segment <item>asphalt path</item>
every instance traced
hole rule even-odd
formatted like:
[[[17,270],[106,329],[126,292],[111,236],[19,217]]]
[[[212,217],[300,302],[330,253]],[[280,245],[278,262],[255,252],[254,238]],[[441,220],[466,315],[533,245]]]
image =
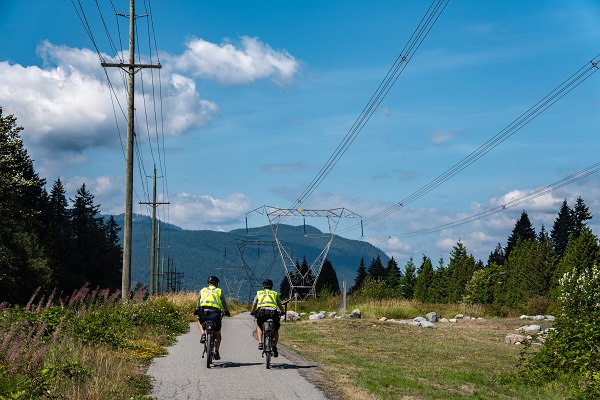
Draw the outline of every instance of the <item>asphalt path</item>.
[[[271,360],[271,369],[266,369],[265,362],[257,348],[257,341],[255,337],[255,320],[248,312],[229,318],[223,318],[222,337],[219,361],[214,361],[212,368],[206,368],[206,359],[202,358],[203,347],[200,343],[200,333],[196,323],[190,324],[190,331],[178,338],[176,344],[168,348],[168,355],[154,359],[146,373],[154,380],[154,386],[151,396],[159,400],[168,399],[234,399],[251,400],[255,399],[284,400],[298,399],[307,400],[333,399],[318,387],[320,375],[318,366],[300,358],[282,346],[278,346],[280,356]],[[284,322],[281,329],[285,329]]]

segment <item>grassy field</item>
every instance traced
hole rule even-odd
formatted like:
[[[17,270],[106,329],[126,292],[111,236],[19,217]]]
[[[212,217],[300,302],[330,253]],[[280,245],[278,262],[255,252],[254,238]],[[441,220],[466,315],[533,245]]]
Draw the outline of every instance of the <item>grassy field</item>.
[[[569,388],[550,385],[543,387],[525,386],[507,378],[516,371],[522,347],[504,343],[505,336],[521,326],[531,324],[514,316],[506,318],[487,318],[476,320],[459,320],[455,323],[437,323],[438,329],[428,329],[412,325],[380,321],[381,316],[410,319],[426,313],[414,314],[422,305],[408,302],[370,302],[358,306],[364,317],[360,319],[326,319],[322,320],[289,322],[283,325],[281,332],[282,344],[307,359],[318,362],[322,367],[327,386],[342,399],[410,399],[564,399],[569,397]],[[440,312],[450,318],[456,313],[449,308]],[[550,326],[548,322],[541,322],[543,329]],[[470,311],[483,313],[483,309]]]

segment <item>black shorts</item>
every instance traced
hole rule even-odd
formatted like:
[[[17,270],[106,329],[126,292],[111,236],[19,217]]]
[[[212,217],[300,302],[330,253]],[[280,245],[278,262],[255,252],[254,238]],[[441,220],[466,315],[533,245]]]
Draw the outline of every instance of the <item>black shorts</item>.
[[[215,329],[214,327],[215,332],[220,332],[222,325],[221,321],[222,319],[222,314],[220,310],[213,308],[203,307],[205,308],[201,308],[198,318],[201,324],[207,321],[212,321],[216,322]]]
[[[274,327],[274,331],[278,331],[280,327],[280,312],[277,310],[270,310],[258,309],[256,312],[256,321],[258,326],[262,329],[263,323],[269,319],[273,320],[275,325]]]

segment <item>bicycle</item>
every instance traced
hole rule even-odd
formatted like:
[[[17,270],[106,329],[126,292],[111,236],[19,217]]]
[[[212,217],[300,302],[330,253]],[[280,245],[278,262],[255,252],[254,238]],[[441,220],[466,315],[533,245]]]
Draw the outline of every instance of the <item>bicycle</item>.
[[[206,339],[204,345],[204,350],[202,356],[203,359],[206,354],[206,364],[207,368],[211,368],[216,351],[215,348],[215,340],[214,336],[215,332],[214,330],[216,326],[217,322],[210,320],[203,322],[203,328],[206,335]]]
[[[277,311],[273,311],[268,319],[264,322],[262,326],[263,336],[263,348],[262,357],[265,358],[266,366],[267,369],[270,369],[271,365],[271,359],[273,355],[273,336],[275,332],[275,323],[273,318],[279,318],[279,314]]]

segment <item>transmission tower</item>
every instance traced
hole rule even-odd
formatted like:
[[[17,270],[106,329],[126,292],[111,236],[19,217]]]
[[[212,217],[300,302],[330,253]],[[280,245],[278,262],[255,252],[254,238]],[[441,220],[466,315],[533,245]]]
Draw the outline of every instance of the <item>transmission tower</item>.
[[[267,216],[274,237],[290,288],[290,299],[293,293],[297,293],[300,298],[304,300],[311,296],[316,297],[316,284],[339,224],[342,218],[360,218],[360,216],[344,208],[331,209],[327,210],[304,209],[300,208],[294,209],[285,209],[268,206],[264,206],[256,209],[247,214],[257,214]],[[306,217],[313,218],[327,218],[329,233],[323,235],[329,237],[324,248],[310,266],[307,271],[302,271],[289,254],[284,245],[277,237],[279,225],[285,219],[291,217],[303,217],[305,222]],[[305,236],[308,236],[305,231]]]

